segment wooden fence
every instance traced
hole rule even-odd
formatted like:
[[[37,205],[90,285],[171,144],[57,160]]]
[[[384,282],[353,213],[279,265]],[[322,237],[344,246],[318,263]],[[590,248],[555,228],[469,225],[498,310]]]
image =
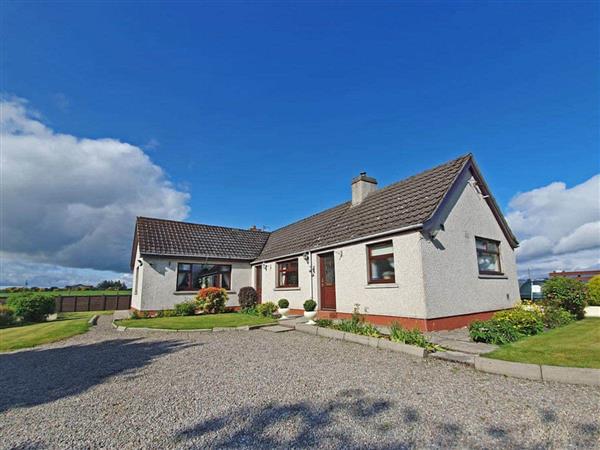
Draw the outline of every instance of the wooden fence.
[[[108,295],[86,296],[68,295],[70,296],[58,296],[55,298],[56,306],[56,312],[70,312],[89,311],[112,310],[126,310],[130,308],[131,304],[131,295]]]

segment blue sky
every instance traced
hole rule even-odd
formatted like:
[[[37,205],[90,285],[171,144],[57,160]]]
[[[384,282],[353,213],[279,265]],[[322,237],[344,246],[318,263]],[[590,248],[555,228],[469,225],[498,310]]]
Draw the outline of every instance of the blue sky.
[[[1,90],[5,97],[18,98],[28,115],[55,132],[92,140],[109,138],[138,147],[164,172],[164,180],[174,191],[186,193],[187,212],[169,210],[167,215],[199,222],[244,227],[255,224],[271,230],[348,199],[350,179],[364,169],[384,185],[470,151],[474,154],[505,213],[513,196],[561,182],[567,191],[600,173],[599,128],[600,120],[599,5],[592,2],[426,2],[275,3],[263,2],[193,3],[9,3],[2,4],[0,35]],[[65,267],[123,270],[123,262],[99,265],[63,259]],[[13,248],[10,255],[27,254],[32,260],[53,263],[51,249],[42,253]],[[61,176],[69,175],[68,157]],[[3,274],[0,284],[15,280]]]

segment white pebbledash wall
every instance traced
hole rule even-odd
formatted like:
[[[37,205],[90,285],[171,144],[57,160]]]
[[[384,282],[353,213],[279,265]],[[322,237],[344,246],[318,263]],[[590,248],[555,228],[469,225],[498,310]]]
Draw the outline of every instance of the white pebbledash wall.
[[[460,195],[444,222],[444,230],[438,232],[434,240],[422,239],[422,255],[424,271],[424,278],[427,318],[433,318],[510,308],[520,300],[515,254],[498,223],[483,197],[476,189],[473,178],[465,178],[460,183],[457,191]],[[479,275],[476,250],[475,237],[492,239],[500,242],[500,252],[502,276]]]
[[[236,262],[220,260],[197,260],[182,258],[166,258],[145,256],[140,271],[140,282],[137,296],[132,293],[132,308],[148,311],[170,309],[177,303],[195,298],[197,291],[176,291],[177,263],[190,263],[227,264],[232,266],[231,279],[231,289],[228,293],[228,299],[227,306],[239,306],[237,294],[240,288],[251,285],[251,265],[247,262]],[[135,267],[133,285],[135,286]]]
[[[334,253],[336,284],[336,311],[351,313],[356,303],[360,304],[361,312],[366,308],[369,314],[386,315],[401,315],[407,317],[422,317],[425,312],[423,296],[422,268],[420,262],[420,234],[415,232],[335,248]],[[298,257],[299,288],[276,288],[277,269],[275,261],[263,264],[262,289],[262,301],[275,301],[281,298],[287,298],[292,309],[302,309],[304,301],[311,298],[311,281],[309,265],[303,257]],[[367,279],[367,263],[366,244],[393,240],[396,280],[396,284],[385,283],[369,286]],[[318,255],[329,251],[311,254],[312,264],[315,268],[312,297],[319,303],[320,285]]]
[[[336,284],[336,312],[351,313],[355,304],[360,304],[360,309],[370,314],[429,319],[510,308],[519,300],[515,256],[491,210],[467,176],[461,180],[444,223],[444,231],[439,231],[434,240],[419,232],[411,232],[334,248]],[[281,298],[287,298],[290,302],[290,308],[301,309],[304,301],[312,297],[320,304],[320,289],[318,253],[311,253],[310,260],[315,272],[311,287],[310,264],[298,256],[299,288],[276,288],[276,260],[262,265],[262,301],[276,301]],[[393,240],[395,268],[395,283],[368,285],[367,244]],[[492,239],[500,241],[502,276],[480,276],[478,271],[475,236]]]

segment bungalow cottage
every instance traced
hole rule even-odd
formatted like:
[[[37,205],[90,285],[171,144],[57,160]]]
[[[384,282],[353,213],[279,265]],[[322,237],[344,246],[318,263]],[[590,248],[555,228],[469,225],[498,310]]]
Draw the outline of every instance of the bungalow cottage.
[[[487,319],[496,311],[512,307],[520,299],[514,251],[518,244],[470,154],[378,190],[377,181],[363,173],[352,180],[350,201],[271,232],[238,229],[141,217],[137,219],[130,266],[134,272],[132,307],[139,310],[156,310],[167,309],[193,295],[201,287],[215,286],[225,288],[229,293],[229,306],[238,306],[237,293],[242,286],[254,286],[263,301],[288,298],[292,312],[301,312],[303,301],[311,297],[318,302],[319,318],[348,318],[357,302],[367,311],[368,320],[380,325],[397,321],[406,326],[429,330],[451,329],[463,326],[476,319]]]

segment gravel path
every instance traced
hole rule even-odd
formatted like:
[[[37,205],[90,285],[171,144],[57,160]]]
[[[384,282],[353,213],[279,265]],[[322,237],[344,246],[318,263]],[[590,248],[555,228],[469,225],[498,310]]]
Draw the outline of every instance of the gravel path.
[[[263,331],[205,333],[117,332],[109,326],[110,317],[103,316],[92,332],[36,349],[0,355],[0,448],[191,448],[208,447],[287,448],[296,447],[353,448],[600,448],[600,388],[533,382],[474,372],[471,368],[436,360],[421,360],[400,354],[294,332],[276,334]]]

